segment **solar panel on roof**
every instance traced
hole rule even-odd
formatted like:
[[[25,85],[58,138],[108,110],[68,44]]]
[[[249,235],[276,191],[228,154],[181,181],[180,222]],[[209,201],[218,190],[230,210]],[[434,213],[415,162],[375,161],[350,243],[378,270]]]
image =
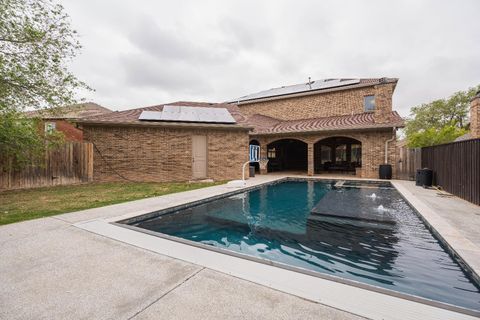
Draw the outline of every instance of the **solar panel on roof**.
[[[313,81],[309,83],[305,83],[287,86],[283,86],[278,88],[274,88],[256,93],[244,96],[234,101],[240,101],[256,99],[284,95],[303,92],[327,89],[336,87],[349,85],[356,84],[360,83],[360,79],[326,79],[320,80]]]
[[[213,123],[236,123],[235,120],[226,108],[202,107],[176,106],[164,106],[162,112],[154,111],[143,111],[139,117],[139,120],[162,121],[194,122]]]
[[[152,121],[157,120],[157,121],[161,120],[161,118],[162,112],[156,111],[142,111],[138,119],[141,120],[150,120]]]

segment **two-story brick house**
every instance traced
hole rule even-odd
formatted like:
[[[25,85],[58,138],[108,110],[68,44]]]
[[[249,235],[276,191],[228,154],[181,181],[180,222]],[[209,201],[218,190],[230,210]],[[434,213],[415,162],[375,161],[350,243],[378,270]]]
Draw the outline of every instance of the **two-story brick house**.
[[[200,179],[228,180],[241,178],[243,165],[248,159],[249,144],[260,144],[262,157],[270,160],[262,172],[289,171],[302,172],[309,175],[331,172],[349,173],[368,178],[377,178],[380,164],[388,163],[395,167],[395,129],[403,126],[403,120],[392,108],[392,96],[398,79],[379,78],[375,79],[330,79],[272,89],[249,95],[227,103],[180,102],[123,111],[81,119],[78,123],[84,133],[84,140],[94,143],[94,180],[181,181]],[[208,114],[217,111],[227,112],[233,117],[231,122],[226,123],[210,119]],[[172,118],[172,110],[178,113]]]
[[[269,157],[268,166],[262,171],[300,171],[311,175],[326,172],[351,172],[360,177],[378,178],[379,165],[387,163],[393,166],[395,172],[395,157],[396,129],[403,126],[403,120],[392,108],[392,98],[398,79],[384,78],[375,79],[329,79],[309,82],[297,85],[280,87],[245,96],[231,102],[237,104],[241,113],[247,117],[248,121],[254,128],[250,135],[250,143],[260,145],[262,157]]]

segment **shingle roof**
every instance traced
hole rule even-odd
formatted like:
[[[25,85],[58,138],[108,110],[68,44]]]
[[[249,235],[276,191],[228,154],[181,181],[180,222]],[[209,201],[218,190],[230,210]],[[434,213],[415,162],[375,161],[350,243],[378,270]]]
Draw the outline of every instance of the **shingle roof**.
[[[54,109],[48,109],[38,110],[26,112],[27,117],[39,117],[45,119],[75,119],[84,118],[110,113],[113,111],[109,109],[92,102],[88,102]]]
[[[253,134],[271,134],[294,133],[302,133],[324,131],[351,130],[399,127],[404,127],[404,121],[396,111],[392,111],[391,122],[385,123],[375,123],[374,117],[374,113],[365,113],[350,115],[337,116],[297,120],[282,120],[255,114],[248,119],[250,125],[254,127]]]
[[[146,122],[138,120],[140,114],[144,111],[162,111],[164,104],[160,105],[157,105],[121,111],[116,111],[106,115],[101,115],[80,119],[78,123],[112,124],[148,125],[151,126],[174,125],[179,123],[173,122],[151,121]],[[206,123],[202,126],[219,126],[224,127],[228,126],[235,127],[248,127],[248,123],[246,121],[246,117],[241,114],[239,108],[235,105],[220,103],[192,102],[184,101],[180,101],[166,104],[165,105],[187,106],[194,107],[211,107],[226,108],[236,121],[236,124],[228,124],[220,125],[212,123]],[[182,125],[191,126],[198,126],[198,123],[182,123]]]
[[[396,78],[340,78],[336,79],[324,79],[312,81],[304,83],[278,87],[246,95],[239,98],[230,100],[229,103],[245,104],[265,100],[282,99],[290,96],[306,94],[315,94],[325,92],[329,92],[350,89],[360,87],[371,86],[383,83],[395,83],[399,80]]]
[[[467,133],[459,137],[457,137],[454,141],[456,142],[468,140],[473,139],[472,135],[470,134],[472,133]]]

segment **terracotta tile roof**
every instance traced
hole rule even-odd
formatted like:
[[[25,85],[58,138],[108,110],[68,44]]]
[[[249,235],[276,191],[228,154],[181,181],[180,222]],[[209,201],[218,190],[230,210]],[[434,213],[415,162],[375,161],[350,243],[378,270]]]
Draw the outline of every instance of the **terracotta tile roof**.
[[[398,78],[383,78],[349,78],[327,79],[316,80],[310,82],[284,86],[273,88],[250,94],[228,101],[229,103],[246,104],[262,101],[268,101],[303,95],[320,94],[318,93],[337,91],[351,89],[359,87],[371,86],[383,83],[398,83]]]
[[[80,119],[77,123],[114,124],[147,125],[152,126],[172,125],[180,123],[180,122],[150,121],[149,122],[137,120],[143,111],[162,111],[164,104],[161,105],[157,105],[121,111],[116,111],[106,115],[101,115]],[[196,107],[211,107],[226,108],[237,122],[236,124],[221,125],[213,123],[204,123],[205,126],[216,126],[249,127],[245,116],[241,115],[239,108],[235,105],[220,103],[192,102],[184,101],[177,101],[179,102],[169,103],[164,105],[172,105]],[[198,123],[185,123],[184,121],[183,125],[198,126]]]
[[[249,124],[254,128],[254,132],[265,132],[269,130],[282,122],[282,120],[258,114],[255,114],[248,118],[248,120]]]
[[[91,102],[83,103],[70,106],[53,109],[48,109],[38,110],[26,112],[27,117],[39,117],[45,119],[74,119],[85,118],[93,116],[102,115],[112,113],[112,110]]]
[[[294,133],[300,133],[324,131],[367,129],[381,128],[398,127],[404,127],[404,121],[395,110],[392,114],[391,121],[387,123],[375,123],[374,118],[374,113],[365,113],[350,115],[337,116],[297,120],[281,120],[269,117],[262,116],[257,114],[252,116],[248,119],[250,125],[254,127],[253,134],[271,134]]]

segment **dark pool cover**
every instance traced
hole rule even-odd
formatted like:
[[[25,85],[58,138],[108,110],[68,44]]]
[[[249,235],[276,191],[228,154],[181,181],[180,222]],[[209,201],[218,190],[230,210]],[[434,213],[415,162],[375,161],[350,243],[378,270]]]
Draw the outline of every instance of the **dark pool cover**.
[[[387,203],[382,204],[382,200],[388,200],[374,195],[371,189],[364,189],[362,188],[354,190],[346,187],[345,189],[337,190],[327,193],[315,206],[311,211],[312,218],[321,218],[321,216],[343,219],[361,220],[365,221],[391,224],[395,223],[395,220],[387,207]]]

